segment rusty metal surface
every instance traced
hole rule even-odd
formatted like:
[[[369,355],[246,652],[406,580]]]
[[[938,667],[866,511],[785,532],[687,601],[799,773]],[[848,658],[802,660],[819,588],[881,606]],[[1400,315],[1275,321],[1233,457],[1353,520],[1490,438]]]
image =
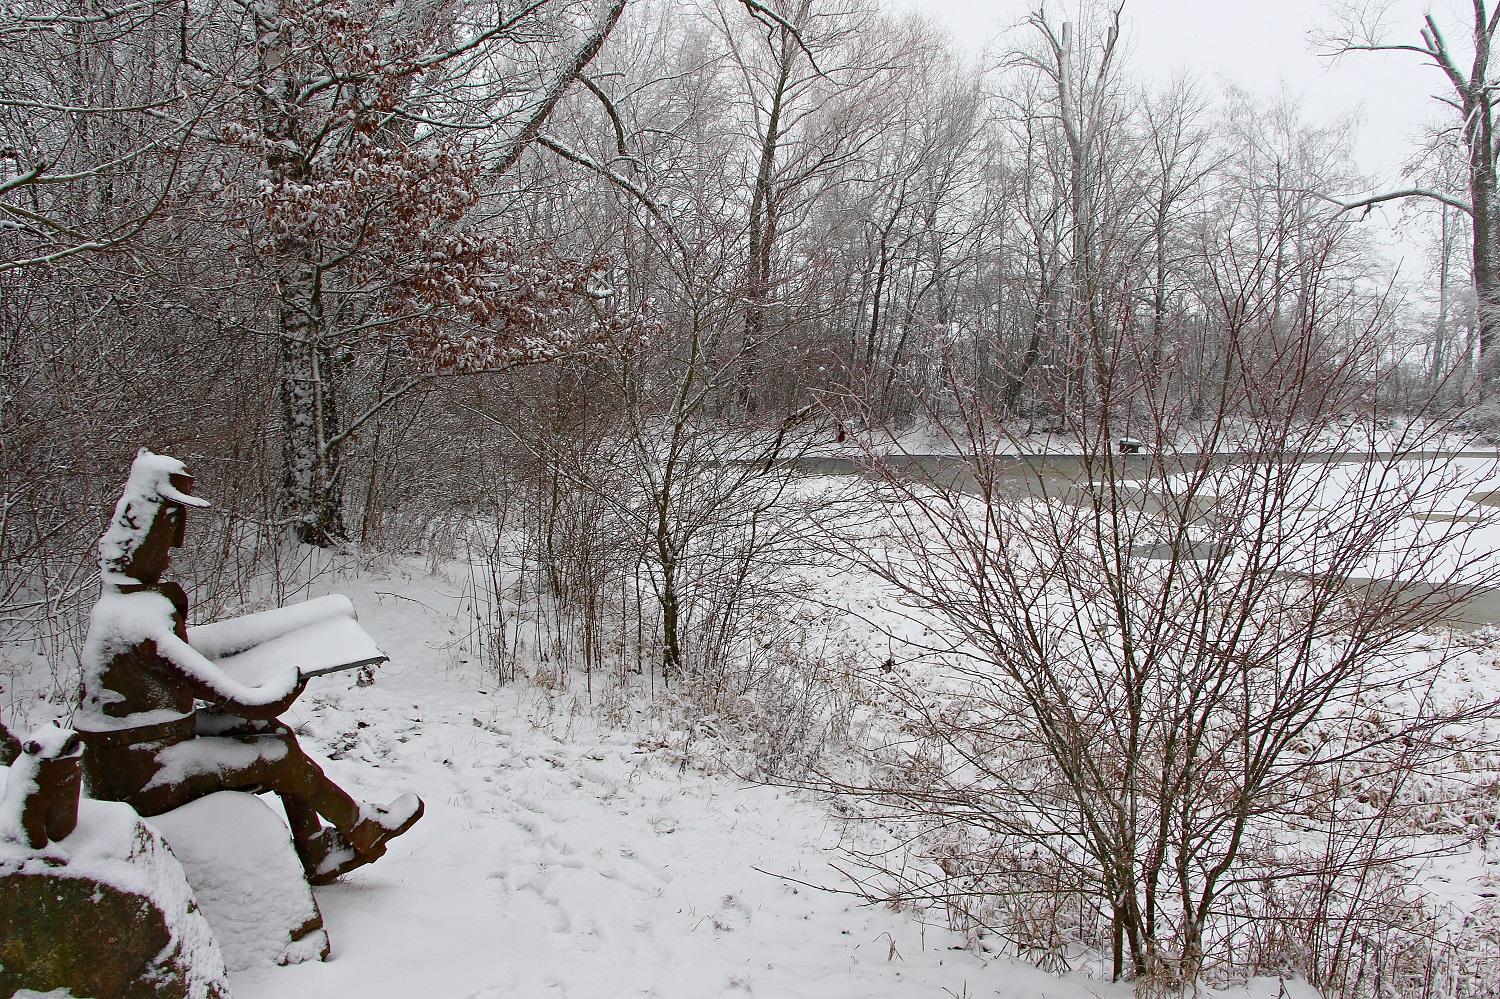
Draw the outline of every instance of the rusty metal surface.
[[[379,857],[393,832],[362,816],[360,805],[303,752],[291,730],[273,719],[301,693],[300,685],[286,697],[269,705],[252,706],[220,701],[209,708],[195,707],[204,694],[202,683],[160,655],[153,640],[145,640],[113,655],[98,671],[97,683],[107,695],[105,712],[122,720],[152,712],[181,715],[169,721],[81,733],[85,744],[83,771],[92,797],[129,803],[143,816],[154,816],[220,790],[272,791],[282,797],[297,850],[308,875],[322,882]],[[173,604],[173,632],[186,643],[187,596],[180,585],[160,579],[170,564],[170,550],[184,543],[187,507],[162,495],[154,520],[123,571],[129,582],[104,582],[120,593],[154,591]],[[190,497],[193,484],[191,474],[171,475],[172,488]],[[330,856],[341,850],[351,855],[330,866]],[[198,735],[200,727],[214,734]]]

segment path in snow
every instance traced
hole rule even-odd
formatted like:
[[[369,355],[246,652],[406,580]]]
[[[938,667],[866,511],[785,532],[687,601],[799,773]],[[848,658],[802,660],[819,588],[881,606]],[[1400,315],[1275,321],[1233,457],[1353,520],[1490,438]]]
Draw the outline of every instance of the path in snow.
[[[848,896],[812,890],[755,869],[836,887],[842,878],[829,864],[838,834],[818,805],[788,793],[680,769],[638,748],[626,732],[600,730],[583,714],[549,714],[547,695],[529,688],[496,689],[427,641],[455,620],[432,608],[455,606],[430,579],[341,583],[357,602],[363,623],[393,658],[374,687],[357,689],[338,676],[316,681],[287,719],[299,725],[309,750],[328,756],[330,773],[358,795],[382,801],[405,789],[423,794],[428,815],[377,863],[317,892],[335,953],[330,963],[247,971],[232,980],[240,999],[431,997],[687,997],[1079,996],[1113,991],[1101,983],[1064,982],[1023,965],[986,961],[959,949],[957,936],[887,909],[864,907]]]

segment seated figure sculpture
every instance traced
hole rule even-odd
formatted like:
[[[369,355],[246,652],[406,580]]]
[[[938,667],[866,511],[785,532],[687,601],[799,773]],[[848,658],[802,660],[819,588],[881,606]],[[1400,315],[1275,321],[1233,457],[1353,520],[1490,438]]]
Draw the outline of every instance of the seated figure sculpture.
[[[409,793],[384,806],[359,803],[335,783],[303,752],[290,728],[276,720],[302,692],[307,680],[289,663],[282,674],[255,687],[237,681],[187,643],[187,597],[180,584],[160,580],[170,561],[170,549],[183,544],[186,508],[209,506],[192,492],[193,478],[181,461],[141,449],[99,548],[102,588],[84,645],[82,701],[73,723],[85,746],[83,769],[94,798],[127,802],[142,816],[155,816],[220,790],[274,791],[282,799],[296,849],[311,884],[324,884],[383,855],[388,841],[404,832],[423,815],[422,800]]]

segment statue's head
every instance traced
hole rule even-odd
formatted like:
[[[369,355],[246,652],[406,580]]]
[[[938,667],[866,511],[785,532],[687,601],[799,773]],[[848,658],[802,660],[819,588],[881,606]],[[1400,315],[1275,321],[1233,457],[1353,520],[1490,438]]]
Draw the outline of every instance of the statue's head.
[[[169,456],[154,454],[142,447],[133,463],[130,474],[109,526],[99,542],[100,569],[105,582],[117,584],[157,583],[170,562],[170,549],[183,544],[186,507],[208,507],[208,502],[192,494],[194,479],[182,462]]]

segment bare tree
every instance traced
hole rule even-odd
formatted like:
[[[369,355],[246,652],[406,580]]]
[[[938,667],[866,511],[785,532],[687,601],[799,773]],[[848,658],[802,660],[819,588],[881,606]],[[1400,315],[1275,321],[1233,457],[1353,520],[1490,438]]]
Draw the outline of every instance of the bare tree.
[[[855,378],[864,377],[881,400],[875,404],[889,419],[899,419],[904,392],[892,391],[898,374],[914,363],[928,327],[961,321],[959,297],[976,248],[986,238],[981,213],[973,208],[973,194],[982,182],[984,97],[974,74],[965,71],[919,35],[906,45],[911,62],[896,71],[899,99],[888,103],[887,123],[871,148],[861,172],[872,177],[867,183],[845,185],[823,209],[835,239],[847,228],[847,254],[864,266],[853,268],[855,298],[845,363]]]
[[[1468,231],[1470,216],[1441,201],[1414,198],[1407,202],[1405,216],[1423,224],[1430,239],[1428,279],[1435,282],[1435,300],[1431,294],[1421,296],[1432,309],[1430,336],[1424,346],[1427,355],[1424,373],[1427,383],[1440,387],[1448,398],[1459,404],[1473,388],[1472,346],[1473,334],[1473,283],[1464,262],[1464,246],[1470,242]],[[1451,128],[1428,128],[1422,147],[1410,158],[1402,173],[1419,187],[1446,190],[1462,189],[1467,171],[1466,155],[1461,139]]]
[[[1090,9],[1097,20],[1054,24],[1044,8],[1034,11],[1024,22],[1035,44],[1012,52],[1006,61],[1011,67],[1039,76],[1047,90],[1041,106],[1024,108],[1022,113],[1040,115],[1061,137],[1060,163],[1053,165],[1068,205],[1066,233],[1069,242],[1064,299],[1071,320],[1066,327],[1083,337],[1073,348],[1073,363],[1084,398],[1092,394],[1093,367],[1107,347],[1102,338],[1108,332],[1100,297],[1118,252],[1116,223],[1125,215],[1115,201],[1130,190],[1113,179],[1124,176],[1131,156],[1125,132],[1117,60],[1123,4],[1110,11]]]
[[[1500,329],[1500,212],[1500,176],[1496,176],[1500,139],[1494,128],[1496,82],[1490,75],[1491,52],[1500,28],[1500,6],[1491,12],[1488,0],[1471,0],[1471,18],[1465,26],[1463,48],[1454,48],[1432,12],[1424,15],[1417,42],[1390,41],[1385,24],[1390,3],[1354,2],[1343,6],[1327,45],[1333,55],[1356,52],[1401,52],[1413,54],[1440,70],[1448,84],[1450,96],[1438,99],[1454,113],[1466,156],[1466,194],[1437,187],[1409,187],[1364,197],[1330,197],[1346,210],[1367,209],[1378,204],[1406,198],[1420,198],[1438,202],[1470,216],[1472,277],[1478,301],[1480,385],[1483,396],[1491,394],[1500,371],[1496,344]]]
[[[184,173],[190,172],[193,147],[234,94],[225,73],[204,63],[221,15],[214,5],[194,7],[150,0],[108,7],[71,0],[36,0],[7,6],[0,16],[0,70],[7,82],[0,99],[0,273],[128,247],[161,211]]]
[[[745,224],[747,261],[744,276],[743,385],[741,403],[751,413],[758,407],[757,368],[774,335],[792,323],[772,321],[775,295],[785,296],[789,273],[776,274],[784,241],[807,214],[808,205],[821,187],[836,182],[880,129],[882,116],[870,106],[878,78],[890,75],[897,59],[885,37],[868,30],[874,18],[860,2],[818,0],[779,1],[773,4],[733,5],[718,1],[712,14],[730,60],[730,71],[741,104],[748,203]]]
[[[1155,358],[1154,337],[1123,286],[1103,298],[1109,325],[1095,397],[1074,423],[1075,457],[1027,462],[1006,456],[1020,445],[1011,416],[990,406],[954,363],[943,411],[928,411],[965,465],[950,488],[870,456],[891,495],[875,537],[837,535],[840,550],[909,599],[935,668],[898,668],[893,659],[869,677],[900,706],[865,784],[833,783],[870,801],[874,814],[908,822],[930,866],[915,870],[902,858],[869,857],[871,894],[905,902],[938,901],[1044,964],[1062,962],[1072,941],[1109,950],[1114,974],[1175,988],[1196,982],[1252,940],[1294,934],[1325,958],[1350,947],[1353,923],[1372,940],[1407,917],[1372,903],[1372,885],[1402,883],[1402,865],[1430,849],[1464,849],[1461,835],[1435,845],[1414,817],[1423,795],[1465,801],[1466,783],[1431,780],[1458,747],[1444,738],[1474,719],[1495,719],[1497,704],[1450,703],[1434,693],[1444,656],[1410,656],[1404,635],[1441,625],[1470,588],[1500,580],[1496,565],[1467,556],[1476,524],[1430,516],[1429,507],[1461,484],[1447,465],[1423,454],[1442,433],[1425,424],[1382,438],[1378,407],[1380,360],[1391,318],[1384,301],[1361,296],[1329,266],[1347,226],[1325,217],[1320,228],[1267,230],[1251,224],[1262,209],[1249,200],[1217,217],[1202,251],[1211,269],[1196,306],[1226,348],[1209,409],[1201,421],[1177,383],[1186,373],[1179,358]],[[1348,956],[1302,967],[1317,984],[1357,993]],[[1294,896],[1293,883],[1329,902],[1314,915],[1270,906],[1271,884]],[[1113,442],[1127,411],[1155,453],[1124,457]],[[1246,972],[1287,958],[1282,951],[1247,958]],[[1386,971],[1421,978],[1419,958]],[[1461,972],[1478,982],[1486,971],[1474,963]],[[1379,805],[1351,812],[1350,796]]]
[[[1181,304],[1190,285],[1183,271],[1192,254],[1191,223],[1204,204],[1205,187],[1222,162],[1213,156],[1210,133],[1205,124],[1207,106],[1186,80],[1175,79],[1159,97],[1145,99],[1142,124],[1147,152],[1137,176],[1147,205],[1145,222],[1148,227],[1144,282],[1148,290],[1149,327],[1156,344],[1147,363],[1158,367],[1169,344],[1180,339],[1182,330],[1172,328],[1180,319]]]

